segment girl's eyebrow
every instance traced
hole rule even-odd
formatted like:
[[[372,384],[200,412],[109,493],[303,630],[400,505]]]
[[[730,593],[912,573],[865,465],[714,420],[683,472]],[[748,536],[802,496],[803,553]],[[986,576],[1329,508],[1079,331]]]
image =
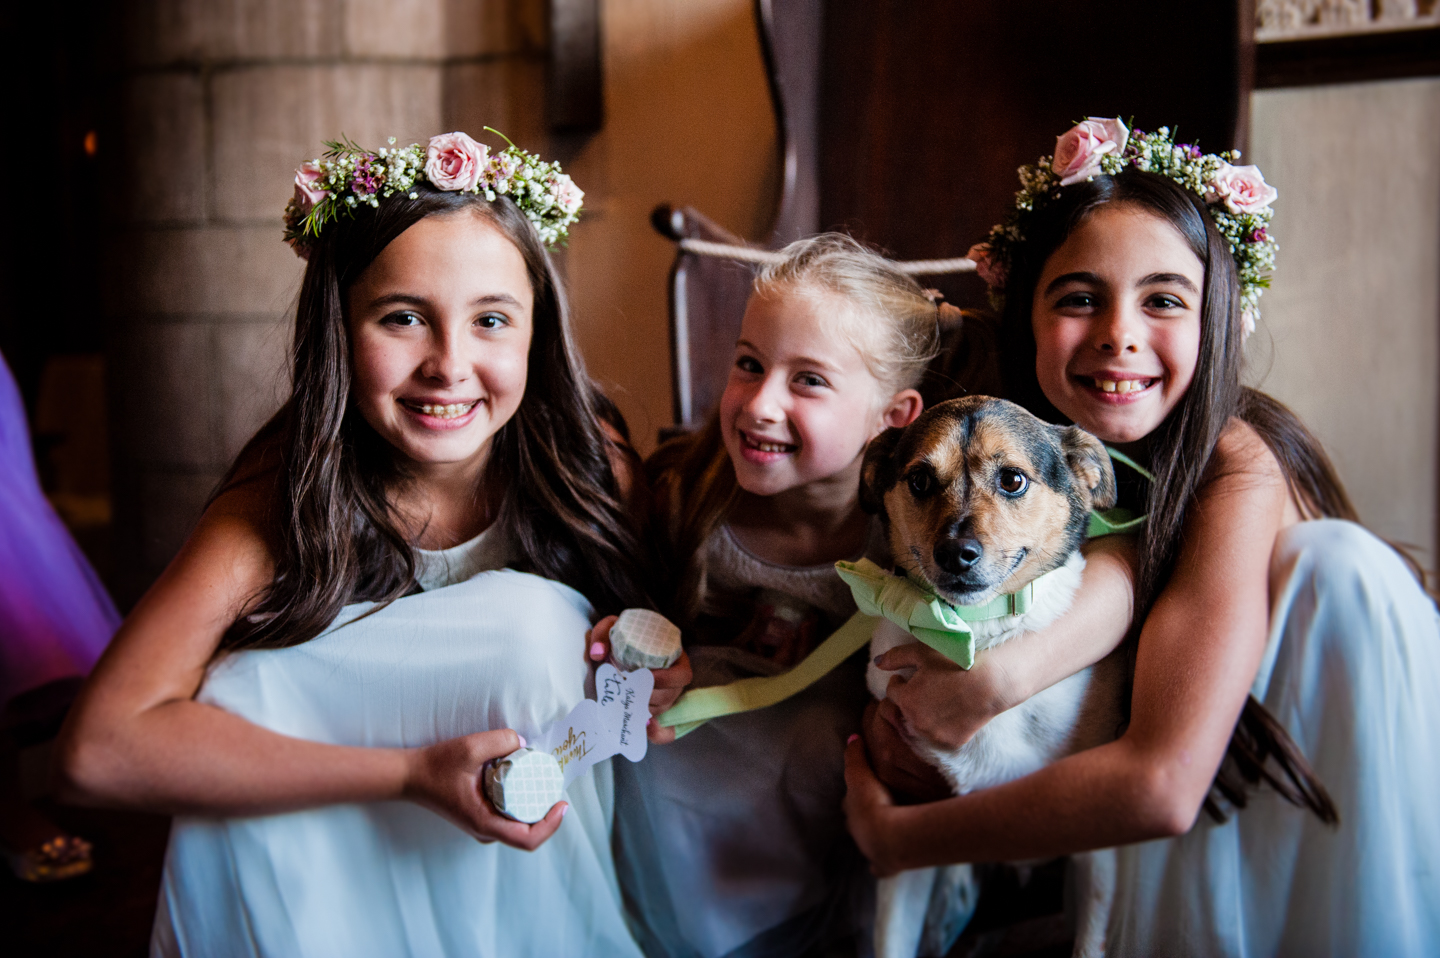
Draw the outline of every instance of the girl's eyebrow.
[[[1152,273],[1143,278],[1138,285],[1145,286],[1160,284],[1171,284],[1180,286],[1189,291],[1198,295],[1199,291],[1190,279],[1182,274],[1174,273]]]
[[[375,307],[396,304],[412,304],[427,308],[433,308],[433,302],[427,298],[416,294],[401,292],[396,292],[380,296],[371,301],[370,306]],[[482,306],[500,304],[510,305],[520,309],[521,303],[511,295],[504,293],[496,293],[478,297],[470,302],[470,306]]]
[[[1199,291],[1192,281],[1181,273],[1152,273],[1142,278],[1137,285],[1142,286],[1161,284],[1174,284],[1198,295]],[[1078,282],[1096,285],[1105,285],[1105,282],[1096,274],[1082,271],[1064,274],[1054,279],[1045,289],[1046,295],[1071,282]]]
[[[788,359],[789,363],[796,365],[813,367],[830,372],[839,372],[840,368],[830,362],[806,356],[795,356]],[[742,338],[737,340],[736,346],[745,348],[759,355],[763,353],[754,344]]]
[[[1079,282],[1095,285],[1106,285],[1098,275],[1090,272],[1079,271],[1064,274],[1055,278],[1045,289],[1045,296],[1068,283]]]

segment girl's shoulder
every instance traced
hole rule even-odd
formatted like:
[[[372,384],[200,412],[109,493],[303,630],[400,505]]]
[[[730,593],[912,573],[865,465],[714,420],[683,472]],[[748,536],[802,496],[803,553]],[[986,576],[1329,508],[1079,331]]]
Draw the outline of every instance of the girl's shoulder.
[[[220,491],[206,507],[189,538],[174,561],[183,571],[208,583],[222,594],[225,605],[234,609],[237,618],[245,605],[271,582],[279,549],[279,518],[277,514],[283,478],[279,460],[261,454],[242,458]]]
[[[1239,514],[1273,516],[1281,525],[1285,524],[1293,507],[1290,482],[1279,461],[1257,430],[1239,418],[1232,418],[1217,441],[1196,493],[1196,505],[1213,512],[1217,507],[1227,513],[1237,510]]]

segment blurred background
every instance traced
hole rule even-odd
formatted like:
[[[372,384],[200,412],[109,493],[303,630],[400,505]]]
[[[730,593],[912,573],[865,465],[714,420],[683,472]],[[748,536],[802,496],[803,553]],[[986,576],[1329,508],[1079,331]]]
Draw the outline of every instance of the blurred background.
[[[624,411],[642,453],[674,419],[668,279],[677,248],[649,222],[658,203],[694,208],[736,237],[767,246],[819,228],[844,228],[904,259],[963,255],[1009,207],[1016,166],[1051,151],[1054,137],[1083,115],[1128,116],[1144,129],[1168,123],[1209,151],[1238,146],[1278,189],[1279,268],[1249,347],[1250,380],[1293,406],[1325,442],[1368,525],[1435,566],[1440,410],[1440,12],[1438,0],[1204,0],[1183,4],[1040,0],[1022,5],[886,0],[74,0],[67,4],[6,4],[0,14],[7,107],[5,229],[0,230],[0,348],[22,386],[45,490],[125,610],[176,552],[231,457],[286,396],[290,327],[302,264],[279,239],[294,168],[342,133],[369,147],[491,125],[523,147],[560,160],[586,193],[586,212],[561,256],[589,369]],[[159,860],[144,860],[127,929],[147,928]],[[983,302],[973,276],[936,283],[960,306]],[[152,851],[165,832],[153,822],[117,836]],[[694,360],[725,364],[729,347]]]

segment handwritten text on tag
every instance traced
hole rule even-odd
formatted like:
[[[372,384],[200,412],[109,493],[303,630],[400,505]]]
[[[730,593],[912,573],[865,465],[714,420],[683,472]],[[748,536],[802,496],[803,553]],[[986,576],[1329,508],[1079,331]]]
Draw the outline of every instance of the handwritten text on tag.
[[[565,787],[596,763],[619,753],[634,763],[640,761],[646,753],[647,743],[645,728],[649,714],[648,705],[654,682],[653,674],[646,668],[623,673],[607,663],[600,666],[595,677],[597,699],[581,701],[565,718],[548,729],[534,747],[549,751],[561,765]]]

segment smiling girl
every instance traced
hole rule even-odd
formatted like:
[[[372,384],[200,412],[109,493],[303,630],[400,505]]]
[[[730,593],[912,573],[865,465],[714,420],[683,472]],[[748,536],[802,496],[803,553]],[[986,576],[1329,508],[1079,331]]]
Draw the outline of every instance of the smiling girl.
[[[1440,776],[1432,757],[1440,743],[1440,646],[1435,607],[1397,553],[1360,527],[1322,448],[1288,409],[1240,383],[1243,343],[1273,247],[1265,226],[1274,192],[1255,171],[1171,142],[1167,131],[1134,137],[1116,120],[1089,120],[1061,139],[1052,168],[1026,168],[1019,211],[975,254],[1003,305],[1003,347],[1013,396],[1052,421],[1072,421],[1147,464],[1155,477],[1137,504],[1149,514],[1140,540],[1135,602],[1139,627],[1130,722],[1119,739],[1002,786],[923,806],[897,807],[870,771],[860,742],[849,745],[847,810],[852,832],[880,873],[947,862],[1025,859],[1122,844],[1107,955],[1426,955],[1440,950],[1440,819],[1432,812]],[[926,735],[962,743],[974,732],[973,716],[953,722],[954,667],[922,646],[888,652],[882,668],[919,667],[914,679],[893,685],[889,697]]]
[[[564,235],[580,199],[560,170],[512,147],[495,156],[464,134],[446,134],[420,146],[368,153],[345,145],[299,171],[287,238],[309,259],[297,307],[292,397],[242,452],[181,552],[130,615],[71,715],[61,744],[63,781],[72,799],[175,814],[152,950],[157,955],[637,954],[621,914],[609,846],[611,782],[607,765],[576,780],[543,820],[529,825],[500,816],[478,789],[481,768],[539,733],[585,697],[587,632],[596,613],[647,603],[639,544],[626,507],[627,457],[599,420],[600,403],[572,344],[563,290],[541,241]],[[662,688],[689,678],[683,665],[659,675]]]
[[[658,496],[657,520],[675,577],[671,615],[682,625],[699,687],[780,673],[798,662],[856,610],[849,588],[835,575],[834,561],[867,555],[886,563],[886,545],[859,501],[860,469],[867,442],[887,428],[906,425],[922,411],[917,385],[939,342],[939,320],[948,312],[888,261],[844,235],[827,234],[787,246],[782,261],[761,270],[747,306],[719,410],[701,433],[662,446],[647,464]],[[871,884],[844,827],[842,746],[869,701],[861,655],[789,699],[763,709],[714,719],[636,765],[617,769],[617,844],[623,885],[637,915],[648,956],[811,955],[864,933]],[[1124,576],[1099,558],[1086,568],[1087,581],[1102,595],[1106,575]],[[1107,642],[1123,633],[1124,621],[1117,621]]]

